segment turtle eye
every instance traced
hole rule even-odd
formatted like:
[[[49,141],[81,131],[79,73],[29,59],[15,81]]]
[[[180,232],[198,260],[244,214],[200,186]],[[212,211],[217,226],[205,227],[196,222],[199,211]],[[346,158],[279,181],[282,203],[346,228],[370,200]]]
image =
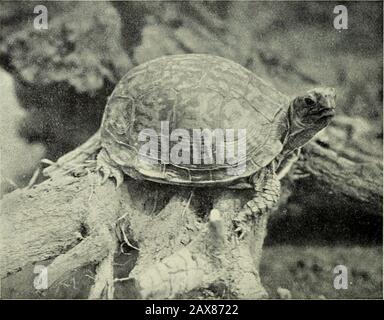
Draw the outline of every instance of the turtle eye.
[[[306,105],[311,106],[315,105],[315,101],[311,98],[308,97],[304,99],[304,100],[306,104]]]

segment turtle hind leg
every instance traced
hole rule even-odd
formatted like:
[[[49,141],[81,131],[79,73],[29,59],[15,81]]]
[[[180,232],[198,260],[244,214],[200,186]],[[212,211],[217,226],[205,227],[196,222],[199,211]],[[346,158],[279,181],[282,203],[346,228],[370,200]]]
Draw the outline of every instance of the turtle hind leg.
[[[235,230],[238,234],[239,238],[242,238],[249,229],[249,223],[251,220],[258,219],[264,214],[270,211],[278,202],[280,195],[280,182],[275,172],[274,164],[263,169],[252,176],[250,181],[254,188],[255,194],[252,199],[245,204],[242,210],[236,214],[235,222]]]
[[[252,177],[252,183],[254,187],[255,192],[255,196],[251,200],[246,203],[245,207],[249,208],[253,216],[260,215],[272,209],[277,203],[280,197],[280,182],[277,176],[272,168],[267,168],[260,173],[258,173]]]
[[[104,184],[106,182],[108,178],[114,178],[116,182],[116,188],[119,188],[122,183],[123,183],[124,179],[124,174],[121,169],[116,166],[110,159],[109,155],[105,149],[102,149],[97,156],[97,162],[96,171],[100,176],[100,184]]]
[[[95,158],[98,152],[101,148],[100,130],[99,130],[85,142],[81,145],[75,149],[67,153],[61,157],[55,162],[46,159],[40,160],[44,163],[48,163],[50,165],[42,171],[44,175],[52,178],[53,176],[60,175],[65,175],[69,173],[79,174],[87,172],[86,168],[96,161],[90,159]]]
[[[262,214],[272,209],[277,203],[280,197],[280,181],[289,171],[297,161],[300,155],[300,149],[296,149],[284,159],[275,161],[265,168],[252,176],[251,181],[255,191],[255,195],[252,200],[248,201],[245,207],[249,208],[253,216]],[[279,165],[279,167],[276,174],[276,166]]]

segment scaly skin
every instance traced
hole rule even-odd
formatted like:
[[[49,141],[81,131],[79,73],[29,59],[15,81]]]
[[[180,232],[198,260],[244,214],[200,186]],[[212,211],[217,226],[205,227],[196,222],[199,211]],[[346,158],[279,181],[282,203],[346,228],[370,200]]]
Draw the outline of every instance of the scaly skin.
[[[269,169],[266,169],[259,172],[252,177],[252,182],[254,186],[255,195],[246,205],[251,211],[254,216],[263,214],[273,208],[278,201],[280,197],[280,183],[275,172]]]

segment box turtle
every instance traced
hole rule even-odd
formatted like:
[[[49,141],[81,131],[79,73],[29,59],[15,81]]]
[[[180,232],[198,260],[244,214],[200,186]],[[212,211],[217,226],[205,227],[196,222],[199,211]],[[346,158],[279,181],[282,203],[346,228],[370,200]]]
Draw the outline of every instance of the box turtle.
[[[76,152],[93,152],[92,148],[101,148],[97,158],[98,168],[106,178],[115,177],[118,187],[123,180],[123,173],[137,179],[143,179],[163,183],[195,187],[222,186],[237,188],[253,187],[255,191],[255,197],[245,205],[254,213],[260,213],[272,207],[278,200],[280,187],[276,172],[279,165],[292,155],[318,132],[329,124],[335,112],[335,91],[331,88],[317,88],[291,99],[239,64],[221,57],[204,54],[187,54],[166,56],[142,64],[132,69],[120,80],[109,99],[104,113],[101,128],[83,147],[78,148]],[[144,129],[150,132],[161,132],[161,122],[168,122],[171,131],[180,128],[185,129],[191,133],[193,129],[220,129],[246,130],[245,142],[246,146],[245,169],[237,175],[229,175],[227,170],[232,164],[198,163],[174,163],[162,160],[160,152],[151,156],[157,161],[145,161],[139,156],[140,136]],[[212,151],[218,147],[213,141]]]

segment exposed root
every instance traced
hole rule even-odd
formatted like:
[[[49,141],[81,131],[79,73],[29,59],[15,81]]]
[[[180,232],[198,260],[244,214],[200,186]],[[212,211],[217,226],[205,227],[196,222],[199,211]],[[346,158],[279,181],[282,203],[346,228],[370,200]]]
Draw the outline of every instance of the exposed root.
[[[83,267],[92,263],[101,263],[99,269],[103,273],[95,280],[100,281],[105,278],[107,268],[106,266],[111,259],[110,255],[113,255],[117,246],[117,239],[115,235],[116,223],[120,210],[120,190],[115,190],[113,183],[110,181],[102,186],[91,184],[92,190],[92,197],[88,198],[89,214],[83,223],[89,228],[89,234],[79,243],[65,253],[56,257],[48,267],[48,286],[51,286],[74,270]],[[100,283],[94,289],[94,298],[99,289]],[[94,174],[88,178],[94,182]],[[107,193],[109,197],[105,197]]]
[[[192,190],[188,199],[188,201],[187,201],[183,211],[181,214],[183,215],[181,216],[184,216],[190,205],[193,195],[193,190]]]
[[[104,234],[91,235],[83,240],[73,248],[63,254],[56,257],[48,267],[48,286],[50,287],[59,280],[68,275],[74,270],[88,265],[91,263],[97,263],[103,260],[113,248],[114,243],[112,243],[105,231]]]
[[[95,282],[90,291],[88,298],[91,299],[113,299],[114,291],[114,282],[113,275],[114,277],[113,266],[113,260],[114,256],[111,251],[106,258],[102,261],[100,263],[97,268],[96,273]]]
[[[135,283],[142,298],[159,299],[176,297],[195,289],[206,288],[217,282],[224,282],[232,294],[239,298],[266,298],[267,294],[260,282],[258,271],[258,265],[261,254],[262,244],[265,234],[265,227],[266,216],[249,227],[251,231],[242,239],[238,239],[234,233],[233,219],[236,210],[235,199],[236,195],[229,191],[218,197],[214,209],[210,212],[208,220],[205,224],[195,235],[192,241],[187,245],[180,248],[169,255],[148,265],[148,260],[144,268],[140,261],[128,277],[115,281],[130,281]],[[140,256],[146,256],[145,246]],[[166,207],[164,211],[170,209]]]
[[[41,168],[39,165],[35,170],[30,180],[29,181],[28,186],[27,184],[26,189],[28,189],[32,187],[36,182],[41,172]]]
[[[124,224],[122,227],[120,224],[120,229],[123,236],[124,243],[130,247],[138,251],[139,251],[141,250],[137,247],[131,244],[125,232],[125,228]]]
[[[137,275],[134,279],[140,288],[140,295],[144,298],[170,298],[174,297],[178,294],[185,293],[197,288],[206,286],[217,280],[220,276],[220,272],[217,272],[217,268],[220,263],[220,251],[215,252],[223,243],[220,239],[224,239],[223,235],[219,235],[222,231],[221,220],[221,216],[217,210],[211,213],[207,229],[201,232],[201,236],[190,244],[171,255],[163,259]],[[116,280],[128,280],[132,278],[118,279]],[[207,251],[204,251],[204,242]]]

